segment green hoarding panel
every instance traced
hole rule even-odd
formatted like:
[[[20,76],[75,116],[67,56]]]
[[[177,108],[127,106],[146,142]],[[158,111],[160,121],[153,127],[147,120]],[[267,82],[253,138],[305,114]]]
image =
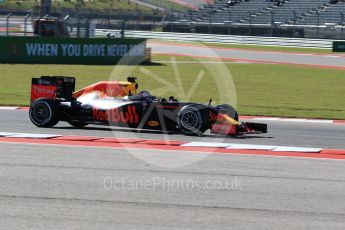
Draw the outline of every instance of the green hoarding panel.
[[[345,41],[336,41],[334,42],[333,43],[333,52],[345,52]]]
[[[146,39],[119,39],[97,38],[84,39],[82,38],[49,38],[27,37],[0,37],[0,63],[15,63],[50,64],[85,64],[104,65],[117,64],[121,59],[121,63],[126,64],[136,64],[145,60]]]

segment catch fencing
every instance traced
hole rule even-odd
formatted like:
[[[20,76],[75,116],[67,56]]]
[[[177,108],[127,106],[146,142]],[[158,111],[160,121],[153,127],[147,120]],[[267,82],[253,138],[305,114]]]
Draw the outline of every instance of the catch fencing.
[[[128,30],[124,32],[126,37],[136,38],[159,39],[167,40],[184,41],[194,41],[210,43],[238,44],[252,45],[275,46],[292,47],[315,48],[321,48],[328,49],[332,48],[333,40],[323,39],[316,39],[294,38],[272,37],[245,36],[225,35],[205,34],[183,33],[160,32],[144,31],[132,31]],[[121,30],[110,30],[96,29],[95,32],[96,36],[106,36],[110,34],[118,34]]]

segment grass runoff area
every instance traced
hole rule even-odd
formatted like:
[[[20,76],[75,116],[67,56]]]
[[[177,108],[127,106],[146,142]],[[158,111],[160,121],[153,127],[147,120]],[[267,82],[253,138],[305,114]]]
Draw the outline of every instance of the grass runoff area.
[[[189,8],[185,6],[177,3],[173,1],[165,0],[161,1],[163,0],[149,0],[148,2],[153,4],[167,9],[171,9],[175,10],[184,11],[188,9]]]
[[[341,70],[306,67],[287,65],[234,63],[228,62],[224,64],[231,74],[236,88],[237,98],[237,109],[241,115],[258,115],[339,119],[345,119],[345,71]],[[29,105],[31,78],[43,75],[75,76],[77,80],[77,89],[102,80],[109,80],[115,66],[69,65],[52,65],[0,64],[0,105]],[[204,64],[196,63],[193,58],[185,57],[175,57],[156,55],[152,61],[159,61],[160,64],[139,66],[121,66],[115,71],[125,73],[121,79],[125,80],[125,74],[130,74],[138,77],[139,89],[152,90],[155,95],[166,97],[172,95],[181,98],[176,88],[168,88],[169,92],[163,87],[166,82],[179,86],[176,76],[180,76],[186,95],[197,79]],[[216,104],[219,97],[219,93],[215,84],[214,75],[205,69],[203,77],[190,100],[200,102],[207,103],[209,98],[213,98]],[[212,60],[203,59],[205,62],[210,61],[209,65],[217,67],[218,63],[214,64]],[[161,82],[157,82],[154,76],[158,76]],[[171,59],[176,59],[176,64],[172,64]],[[221,92],[225,94],[229,92]]]
[[[86,0],[82,1],[72,0],[52,0],[52,7],[58,9],[67,8],[90,9],[96,10],[109,9],[133,10],[140,10],[144,12],[148,12],[152,14],[152,9],[134,2],[126,0]],[[40,1],[30,0],[4,0],[1,2],[0,0],[0,8],[13,9],[31,9],[36,6],[39,6]]]

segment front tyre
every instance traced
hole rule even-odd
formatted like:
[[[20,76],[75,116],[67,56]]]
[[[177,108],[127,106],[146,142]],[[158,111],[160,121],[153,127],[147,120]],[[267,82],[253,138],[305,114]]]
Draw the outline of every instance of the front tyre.
[[[195,135],[202,136],[205,131],[207,130],[207,126],[204,113],[205,113],[204,109],[202,108],[198,108],[198,106],[188,105],[186,106],[185,106],[180,110],[178,114],[177,121],[179,127],[182,132],[187,135]]]
[[[59,121],[57,115],[57,107],[55,103],[53,101],[45,99],[39,99],[35,101],[34,101],[30,107],[29,114],[30,119],[32,123],[38,127],[43,127],[47,128],[55,126],[58,122]]]

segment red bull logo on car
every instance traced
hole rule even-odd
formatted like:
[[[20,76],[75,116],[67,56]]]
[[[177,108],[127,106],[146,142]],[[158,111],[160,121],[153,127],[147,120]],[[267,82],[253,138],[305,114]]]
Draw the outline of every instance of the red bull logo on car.
[[[134,124],[138,124],[139,122],[139,117],[135,106],[128,106],[127,108],[121,109],[116,108],[116,109],[105,110],[101,110],[97,108],[94,108],[93,111],[92,115],[94,120],[101,121],[108,121],[112,123],[121,123]]]

